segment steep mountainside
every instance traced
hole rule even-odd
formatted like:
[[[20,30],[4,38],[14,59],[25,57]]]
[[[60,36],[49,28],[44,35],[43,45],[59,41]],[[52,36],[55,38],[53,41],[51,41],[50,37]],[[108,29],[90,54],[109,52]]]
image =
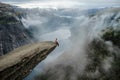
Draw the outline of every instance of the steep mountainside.
[[[20,46],[31,42],[32,38],[33,37],[28,34],[30,32],[26,30],[21,22],[20,18],[21,18],[22,13],[14,10],[16,8],[7,4],[0,3],[0,55],[1,55],[5,54],[14,49]]]

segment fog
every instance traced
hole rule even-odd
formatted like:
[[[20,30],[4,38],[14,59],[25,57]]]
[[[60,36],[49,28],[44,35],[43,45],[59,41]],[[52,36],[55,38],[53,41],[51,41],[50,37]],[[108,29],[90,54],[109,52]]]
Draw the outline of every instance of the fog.
[[[57,77],[53,80],[65,80],[64,79],[66,73],[63,68],[57,67],[56,66],[62,65],[63,67],[67,66],[71,66],[73,70],[73,73],[70,74],[70,76],[69,80],[77,80],[76,77],[79,74],[83,74],[86,66],[90,61],[87,56],[88,56],[86,49],[87,49],[88,45],[92,40],[96,38],[101,39],[100,37],[101,33],[102,30],[108,27],[114,26],[114,28],[117,28],[120,24],[115,21],[116,20],[111,20],[112,17],[118,18],[120,13],[117,11],[115,12],[111,10],[111,12],[109,12],[109,10],[104,12],[104,10],[102,9],[94,9],[82,11],[81,10],[71,9],[68,10],[64,9],[63,10],[59,9],[58,10],[54,9],[34,9],[30,11],[29,11],[27,15],[27,16],[22,18],[22,21],[25,27],[30,30],[35,38],[40,41],[50,41],[48,40],[54,41],[56,37],[57,38],[60,45],[60,46],[55,49],[45,60],[41,62],[25,80],[33,79],[34,76],[38,74],[47,72],[47,70],[49,70],[53,73],[55,72]],[[105,71],[108,71],[111,66],[111,61],[112,63],[113,59],[112,57],[108,57],[102,62],[103,64],[103,69],[104,67]],[[90,73],[93,77],[99,75],[99,71],[98,73],[97,69],[95,73]],[[110,46],[110,51],[112,51],[112,47],[114,46]],[[73,12],[80,13],[80,15],[75,14],[75,13]],[[54,79],[52,78],[48,80],[52,80]],[[92,11],[92,13],[89,12]],[[116,15],[114,14],[117,13]]]

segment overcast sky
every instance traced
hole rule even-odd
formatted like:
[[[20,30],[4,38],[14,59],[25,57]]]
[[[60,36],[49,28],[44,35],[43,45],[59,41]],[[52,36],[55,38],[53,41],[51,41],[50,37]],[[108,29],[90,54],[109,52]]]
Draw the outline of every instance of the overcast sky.
[[[0,2],[3,2],[19,6],[25,8],[33,8],[38,7],[43,8],[47,8],[51,7],[52,8],[89,8],[104,7],[119,6],[120,4],[120,0],[0,0]]]

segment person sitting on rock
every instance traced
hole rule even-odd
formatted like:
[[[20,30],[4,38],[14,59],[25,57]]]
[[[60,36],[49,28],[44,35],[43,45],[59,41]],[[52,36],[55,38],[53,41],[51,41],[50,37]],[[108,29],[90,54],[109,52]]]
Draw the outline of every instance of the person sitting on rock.
[[[59,44],[57,40],[57,37],[55,40],[56,45],[59,46]]]

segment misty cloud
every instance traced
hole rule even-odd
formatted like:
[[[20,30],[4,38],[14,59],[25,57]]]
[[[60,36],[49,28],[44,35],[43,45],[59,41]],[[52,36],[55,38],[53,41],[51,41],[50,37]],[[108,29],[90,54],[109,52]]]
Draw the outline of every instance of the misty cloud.
[[[37,28],[38,31],[33,31],[34,35],[38,39],[41,41],[42,40],[54,40],[55,37],[59,37],[58,38],[60,45],[56,50],[52,53],[41,63],[34,69],[38,71],[39,74],[39,68],[40,70],[42,69],[43,73],[47,74],[49,70],[53,75],[51,75],[56,77],[57,78],[49,77],[52,78],[48,80],[64,80],[64,79],[66,72],[67,66],[70,66],[70,70],[72,70],[72,72],[71,74],[70,72],[69,80],[77,80],[77,75],[83,74],[85,70],[86,65],[93,62],[88,59],[88,55],[87,48],[88,50],[88,45],[92,40],[96,38],[100,40],[101,40],[100,35],[101,31],[107,27],[113,26],[118,28],[119,24],[118,22],[114,22],[117,20],[111,20],[111,17],[115,17],[114,19],[120,18],[119,17],[119,13],[117,14],[113,14],[116,13],[113,7],[113,11],[111,7],[111,10],[105,11],[104,10],[101,12],[98,11],[94,13],[94,11],[92,8],[91,10],[93,14],[88,13],[84,14],[84,12],[77,10],[77,13],[81,13],[82,14],[77,16],[76,14],[67,16],[65,15],[67,14],[71,12],[71,13],[76,11],[76,9],[62,9],[64,10],[58,9],[38,9],[38,13],[40,12],[41,15],[38,15],[38,17],[33,10],[31,14],[29,11],[28,16],[21,20],[27,24],[27,28],[29,29],[31,25],[33,28]],[[103,60],[101,60],[101,64],[102,69],[107,72],[111,68],[111,64],[113,60],[113,57],[108,57]],[[96,67],[95,72],[92,72],[86,73],[88,76],[97,77],[100,75],[99,69],[97,68]],[[113,47],[111,43],[106,42],[105,44],[106,44],[111,47],[108,47],[108,50],[112,52]],[[118,10],[115,9],[117,12],[119,9]],[[46,11],[47,14],[45,14]],[[85,10],[88,11],[90,10]],[[43,32],[42,34],[40,33]]]

